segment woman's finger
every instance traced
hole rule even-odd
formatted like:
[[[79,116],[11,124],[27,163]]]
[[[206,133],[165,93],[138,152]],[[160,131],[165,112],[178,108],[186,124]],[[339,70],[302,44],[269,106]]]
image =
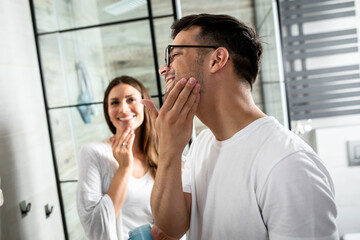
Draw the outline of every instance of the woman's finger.
[[[130,128],[127,128],[122,131],[121,132],[118,128],[115,136],[116,141],[115,139],[115,141],[113,146],[113,150],[115,148],[121,149],[122,145],[124,141],[124,140],[130,131]]]
[[[132,145],[131,139],[131,135],[132,137],[133,130],[132,130],[128,132],[127,133],[125,137],[124,137],[122,142],[121,143],[121,147],[125,147],[129,149],[131,149],[130,146],[131,143]]]
[[[130,135],[130,136],[128,140],[128,146],[130,150],[132,149],[135,137],[135,134],[133,130],[132,130],[129,135]]]

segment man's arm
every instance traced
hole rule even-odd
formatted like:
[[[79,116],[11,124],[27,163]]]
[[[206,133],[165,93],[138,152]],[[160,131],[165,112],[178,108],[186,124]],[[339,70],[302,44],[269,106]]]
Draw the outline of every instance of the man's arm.
[[[142,102],[150,111],[151,115],[155,120],[155,128],[158,136],[159,144],[159,159],[157,172],[151,198],[151,205],[156,225],[165,233],[169,236],[176,238],[180,238],[185,233],[189,227],[190,218],[191,200],[190,194],[183,193],[181,177],[181,157],[183,150],[190,139],[192,131],[193,121],[200,97],[199,92],[201,87],[193,77],[188,80],[182,79],[173,87],[159,113],[152,102],[143,99]]]
[[[152,212],[154,216],[156,225],[167,235],[177,239],[181,238],[189,228],[191,208],[191,194],[188,193],[184,193],[182,189],[181,176],[178,176],[180,171],[162,170],[158,170],[151,197]]]
[[[177,240],[180,238],[174,238],[170,237],[161,230],[158,226],[154,225],[151,230],[151,233],[154,240]],[[191,194],[187,193],[184,193],[184,196],[188,205],[188,208],[191,212]]]

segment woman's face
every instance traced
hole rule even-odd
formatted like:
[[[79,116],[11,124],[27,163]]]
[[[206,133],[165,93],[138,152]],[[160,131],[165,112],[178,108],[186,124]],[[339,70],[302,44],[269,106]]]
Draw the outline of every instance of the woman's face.
[[[108,112],[110,120],[117,130],[122,130],[129,127],[135,130],[143,123],[144,119],[144,106],[140,102],[142,98],[140,92],[135,88],[130,85],[126,84],[120,84],[114,87],[113,87],[109,94],[107,101],[108,101]]]

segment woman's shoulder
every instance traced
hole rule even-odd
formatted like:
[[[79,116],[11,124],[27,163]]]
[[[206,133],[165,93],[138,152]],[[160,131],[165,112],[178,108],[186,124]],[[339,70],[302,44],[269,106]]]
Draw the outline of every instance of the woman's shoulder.
[[[96,141],[88,142],[81,146],[80,150],[83,151],[94,151],[99,150],[106,149],[110,146],[110,142],[109,139],[107,139],[100,141]]]
[[[79,153],[80,158],[85,156],[88,157],[97,158],[100,156],[107,155],[108,152],[112,150],[111,149],[110,142],[105,140],[103,141],[99,141],[89,142],[81,146]]]

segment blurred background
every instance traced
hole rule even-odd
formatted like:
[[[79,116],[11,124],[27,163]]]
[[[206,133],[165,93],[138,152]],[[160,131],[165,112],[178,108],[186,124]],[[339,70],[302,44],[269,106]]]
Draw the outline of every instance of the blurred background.
[[[170,26],[174,20],[193,13],[210,13],[231,15],[254,27],[260,35],[264,50],[260,73],[253,90],[254,99],[266,114],[273,116],[311,145],[324,161],[332,176],[335,185],[339,233],[342,239],[360,239],[360,160],[360,55],[359,51],[360,23],[360,2],[352,0],[135,0],[0,0],[0,154],[0,182],[5,202],[0,208],[0,239],[86,239],[77,216],[75,194],[77,183],[77,153],[84,143],[101,140],[111,135],[104,120],[102,106],[103,93],[110,80],[119,75],[129,75],[141,80],[149,91],[158,109],[162,104],[165,83],[156,70],[164,63],[164,54],[166,46],[171,43]],[[194,119],[194,138],[205,127],[199,120]]]

